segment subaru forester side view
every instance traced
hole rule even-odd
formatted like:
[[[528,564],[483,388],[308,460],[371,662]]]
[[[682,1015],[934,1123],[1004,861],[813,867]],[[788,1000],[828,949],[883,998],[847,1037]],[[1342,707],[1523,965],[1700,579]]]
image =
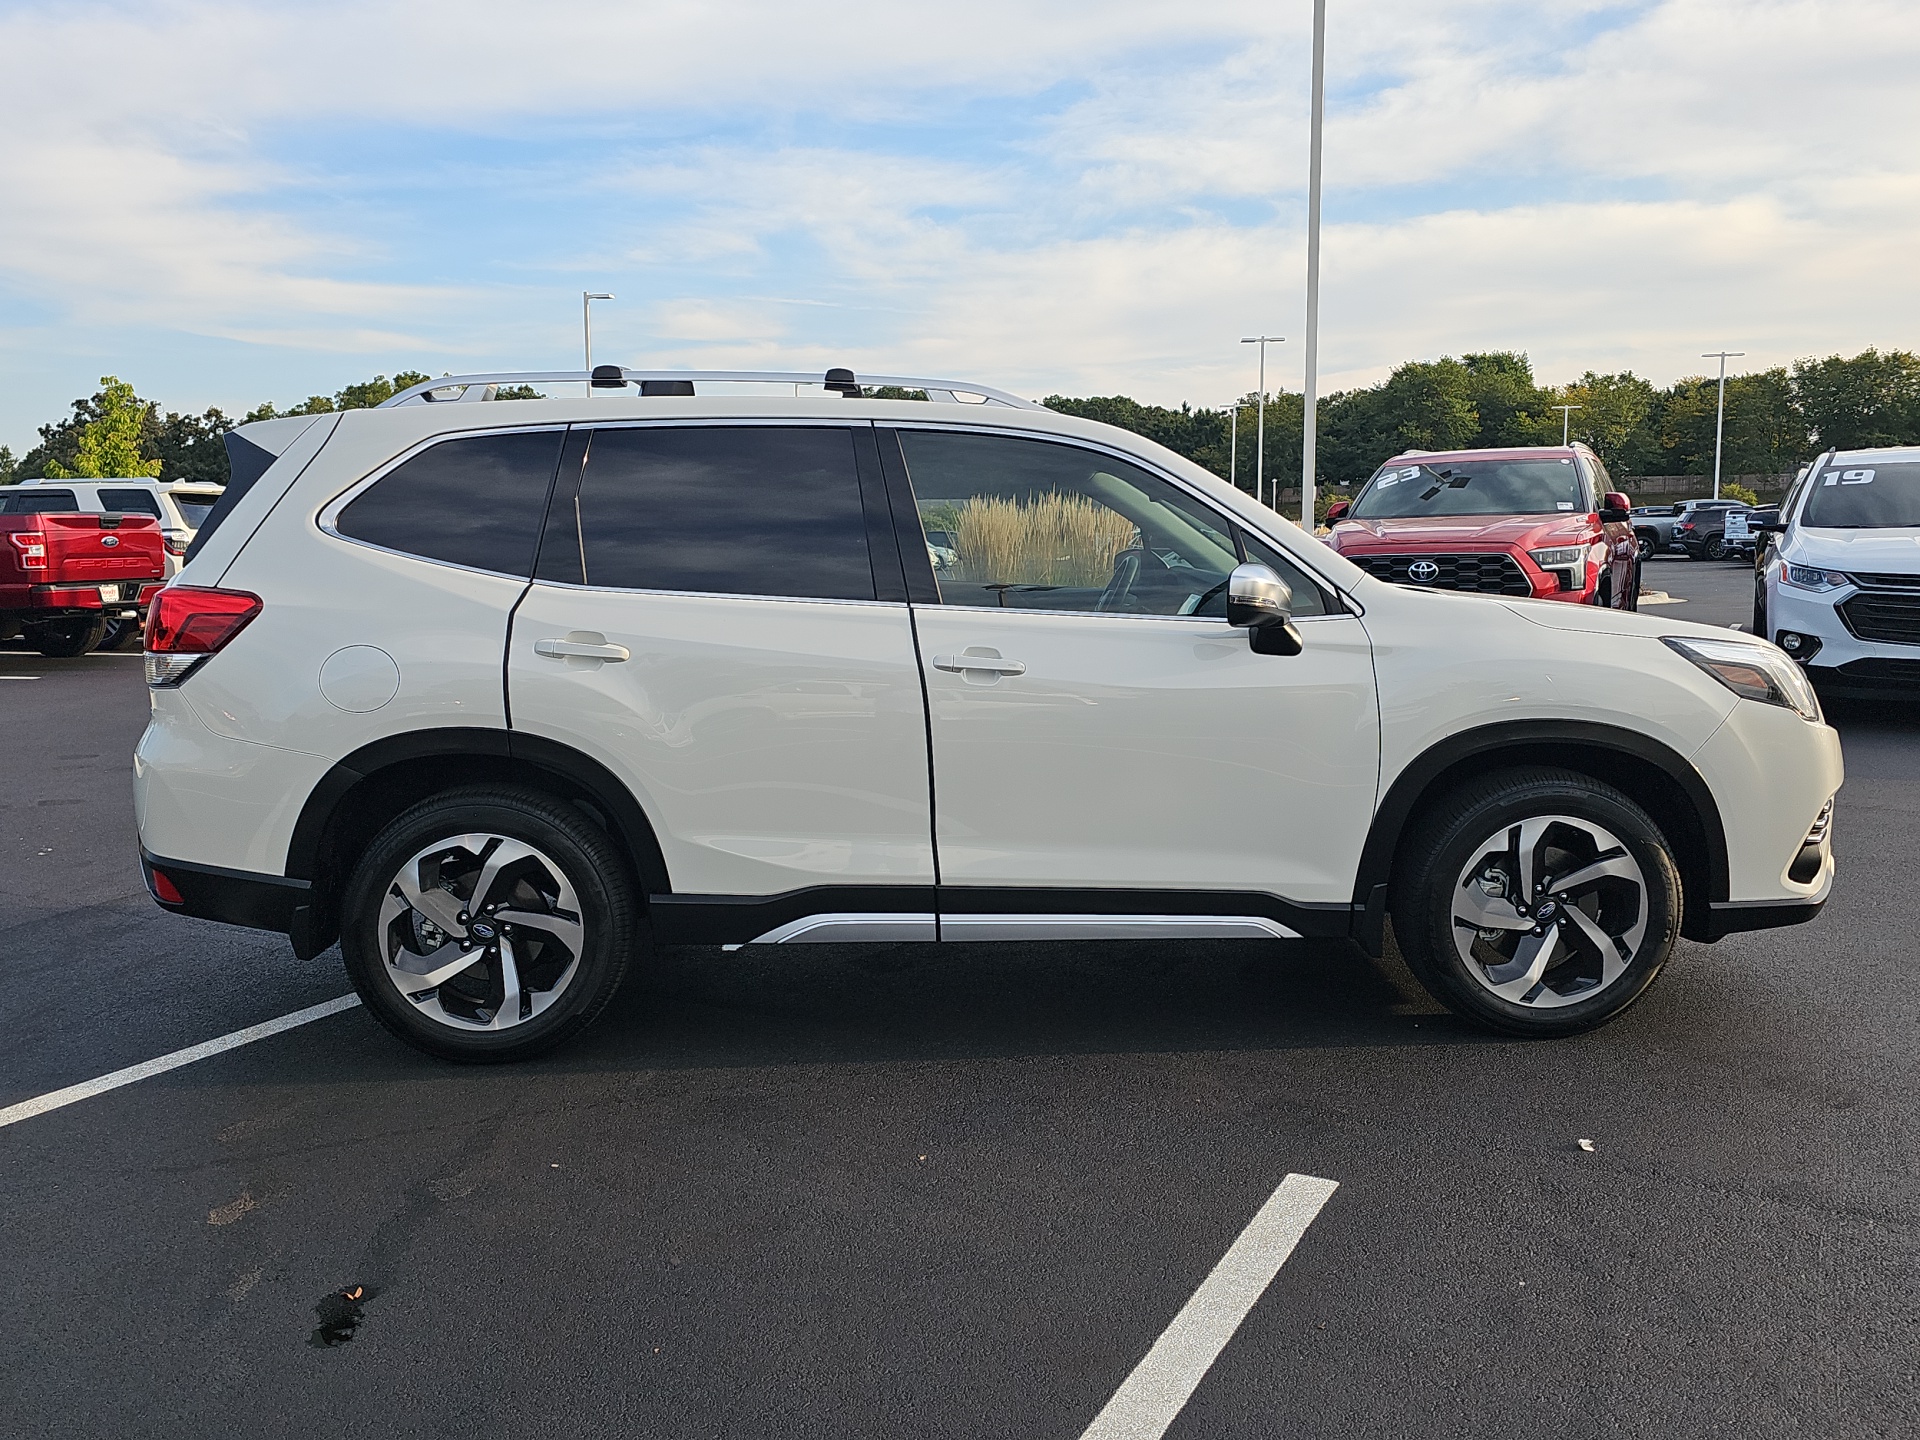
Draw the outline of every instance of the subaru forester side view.
[[[1800,668],[1764,639],[1611,609],[1387,584],[1204,470],[1137,435],[1052,412],[980,384],[899,377],[625,371],[604,366],[580,399],[491,400],[497,384],[589,382],[586,372],[441,377],[371,410],[266,421],[234,432],[233,480],[146,629],[152,718],[135,755],[139,841],[152,895],[168,910],[286,933],[302,960],[338,944],[351,980],[374,1015],[406,1042],[455,1061],[504,1061],[555,1046],[591,1022],[645,946],[1142,938],[1343,939],[1378,956],[1388,927],[1419,980],[1462,1017],[1523,1036],[1570,1035],[1617,1016],[1651,984],[1676,943],[1812,919],[1833,885],[1830,824],[1842,753]],[[1585,538],[1541,568],[1592,590]],[[1590,515],[1585,475],[1565,481],[1573,525]]]

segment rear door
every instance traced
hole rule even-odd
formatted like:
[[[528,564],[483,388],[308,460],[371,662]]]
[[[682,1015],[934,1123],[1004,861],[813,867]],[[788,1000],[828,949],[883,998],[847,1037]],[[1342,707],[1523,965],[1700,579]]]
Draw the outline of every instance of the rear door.
[[[932,838],[924,710],[910,618],[869,425],[677,423],[606,426],[575,432],[582,454],[555,489],[534,583],[515,615],[506,661],[513,729],[588,753],[636,795],[658,834],[675,897],[654,909],[683,938],[750,939],[797,915],[876,909],[913,915],[931,939]],[[697,908],[739,916],[735,931],[703,933],[689,916]],[[778,897],[779,905],[743,906],[717,897]]]

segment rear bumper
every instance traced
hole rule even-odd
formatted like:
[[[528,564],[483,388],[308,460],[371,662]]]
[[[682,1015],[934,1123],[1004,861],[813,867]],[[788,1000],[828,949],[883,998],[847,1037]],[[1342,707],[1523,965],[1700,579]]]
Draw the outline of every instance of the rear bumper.
[[[311,888],[309,881],[235,870],[154,856],[142,847],[141,858],[146,884],[156,903],[170,912],[250,928],[289,934],[305,910]]]
[[[21,612],[119,611],[128,608],[144,609],[165,582],[157,579],[148,580],[136,578],[130,580],[93,583],[48,583],[8,586],[0,590],[0,608]],[[109,601],[102,597],[102,583],[118,586],[121,598]]]

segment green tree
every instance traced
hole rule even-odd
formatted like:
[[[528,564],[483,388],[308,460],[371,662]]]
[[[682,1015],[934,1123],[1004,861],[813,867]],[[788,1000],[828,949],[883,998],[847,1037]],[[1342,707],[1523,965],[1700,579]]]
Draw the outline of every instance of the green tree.
[[[0,443],[0,486],[17,484],[22,477],[18,463],[10,447]]]
[[[1791,383],[1797,405],[1819,448],[1859,448],[1920,442],[1920,357],[1898,349],[1882,353],[1871,347],[1849,360],[1834,354],[1824,360],[1802,359],[1793,365]]]
[[[1589,370],[1577,381],[1549,392],[1547,415],[1557,418],[1553,405],[1568,404],[1580,407],[1570,415],[1570,435],[1590,445],[1615,475],[1648,474],[1645,465],[1656,449],[1649,426],[1659,406],[1660,394],[1651,383],[1629,372],[1604,375]]]
[[[156,426],[150,438],[150,451],[162,464],[162,474],[169,480],[225,485],[230,473],[224,436],[235,427],[235,422],[217,408],[210,408],[198,416],[170,412]]]
[[[83,478],[158,477],[162,462],[143,456],[143,431],[152,421],[153,404],[139,398],[131,385],[111,375],[101,377],[101,390],[95,397],[95,414],[80,429],[71,466],[49,459],[44,472],[50,478]]]
[[[1536,384],[1528,356],[1518,352],[1492,352],[1464,355],[1460,361],[1467,374],[1467,398],[1478,420],[1471,445],[1482,448],[1537,445],[1557,442],[1559,435],[1558,415],[1546,408],[1550,401],[1548,393]]]

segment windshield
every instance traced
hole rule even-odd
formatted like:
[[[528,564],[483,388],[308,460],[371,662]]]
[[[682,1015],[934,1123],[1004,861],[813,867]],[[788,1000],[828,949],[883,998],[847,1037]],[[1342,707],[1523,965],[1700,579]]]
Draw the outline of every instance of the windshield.
[[[1351,519],[1427,516],[1494,515],[1569,512],[1588,509],[1578,471],[1571,459],[1451,460],[1383,468],[1370,482],[1349,511]]]
[[[1838,528],[1875,528],[1920,527],[1920,460],[1852,467],[1841,461],[1818,477],[1808,495],[1800,523],[1815,527]]]

